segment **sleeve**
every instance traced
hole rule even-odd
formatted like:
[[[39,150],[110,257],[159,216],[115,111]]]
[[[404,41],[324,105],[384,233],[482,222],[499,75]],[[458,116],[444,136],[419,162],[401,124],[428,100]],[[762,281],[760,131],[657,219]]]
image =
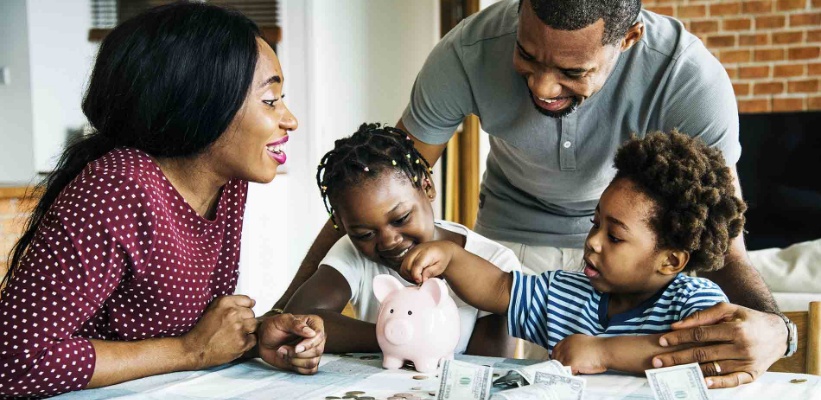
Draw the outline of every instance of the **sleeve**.
[[[679,320],[683,319],[697,311],[709,308],[716,304],[724,302],[729,304],[729,300],[717,284],[705,279],[700,279],[699,284],[692,290],[688,294],[681,309]]]
[[[462,21],[459,25],[450,31],[432,50],[414,82],[409,102],[402,116],[402,122],[411,134],[423,142],[436,145],[446,143],[452,136],[465,117],[476,112],[475,102],[466,71],[459,54],[459,46],[465,21]]]
[[[722,153],[728,166],[734,166],[741,156],[741,146],[739,140],[739,122],[737,104],[731,81],[726,71],[720,63],[697,39],[679,57],[672,68],[670,81],[664,95],[662,127],[666,132],[675,128],[683,133],[702,139],[708,146],[719,149]]]
[[[346,280],[350,286],[351,292],[351,300],[355,300],[358,296],[365,266],[363,257],[355,247],[347,234],[336,242],[320,263],[320,266],[324,265],[336,269]]]
[[[508,333],[512,336],[530,341],[546,348],[548,347],[547,301],[550,281],[554,272],[550,271],[539,275],[526,275],[519,271],[512,272],[513,280],[508,311]]]
[[[36,232],[24,257],[0,300],[0,326],[0,396],[47,396],[85,388],[93,375],[95,364],[95,351],[88,339],[79,335],[84,326],[104,304],[127,274],[128,265],[142,265],[150,255],[152,217],[149,211],[142,206],[144,195],[136,184],[115,176],[89,174],[82,175],[67,186],[50,208]],[[124,218],[129,218],[128,225],[145,227],[145,233],[120,229],[125,223]]]

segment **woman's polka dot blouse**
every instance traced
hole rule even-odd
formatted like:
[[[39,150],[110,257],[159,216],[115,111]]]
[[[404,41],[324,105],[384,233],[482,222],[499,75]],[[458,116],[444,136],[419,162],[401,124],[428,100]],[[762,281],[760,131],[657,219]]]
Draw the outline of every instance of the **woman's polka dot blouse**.
[[[242,221],[247,192],[247,182],[233,179],[222,188],[215,220],[201,218],[185,201],[146,153],[133,149],[115,149],[87,166],[63,191],[49,210],[0,302],[0,396],[46,396],[85,388],[95,368],[95,351],[88,339],[131,341],[155,337],[177,336],[189,332],[214,297],[232,294],[237,281]]]

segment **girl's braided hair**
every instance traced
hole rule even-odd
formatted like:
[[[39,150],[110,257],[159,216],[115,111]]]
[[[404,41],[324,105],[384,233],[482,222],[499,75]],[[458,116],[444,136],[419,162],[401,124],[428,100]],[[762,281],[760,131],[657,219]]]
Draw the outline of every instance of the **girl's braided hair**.
[[[636,185],[636,189],[650,197],[656,203],[649,222],[657,237],[656,249],[671,248],[689,251],[691,260],[685,269],[689,271],[713,271],[721,268],[732,239],[742,232],[745,220],[746,204],[736,196],[732,175],[720,151],[709,147],[700,140],[674,130],[668,134],[658,132],[649,134],[643,139],[633,138],[621,146],[615,157],[616,178],[628,178]]]
[[[330,199],[340,193],[346,186],[356,184],[364,180],[378,178],[383,172],[400,173],[407,177],[415,187],[421,189],[423,181],[429,180],[432,170],[429,164],[415,148],[412,139],[400,129],[377,123],[363,123],[353,135],[335,141],[334,148],[323,156],[317,168],[316,180],[327,212],[337,230],[338,226]]]

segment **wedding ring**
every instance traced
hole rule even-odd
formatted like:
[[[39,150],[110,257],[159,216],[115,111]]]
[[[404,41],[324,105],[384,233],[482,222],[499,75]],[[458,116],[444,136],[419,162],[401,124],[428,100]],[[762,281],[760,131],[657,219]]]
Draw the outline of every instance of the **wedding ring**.
[[[720,375],[722,371],[720,366],[717,361],[713,361],[712,363],[714,367],[716,375]]]

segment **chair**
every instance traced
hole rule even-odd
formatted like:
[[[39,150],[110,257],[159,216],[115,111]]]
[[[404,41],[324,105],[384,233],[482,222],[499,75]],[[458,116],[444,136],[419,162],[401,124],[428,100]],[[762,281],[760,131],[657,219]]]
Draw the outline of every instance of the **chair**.
[[[821,302],[816,301],[809,303],[808,312],[785,312],[784,314],[796,324],[798,336],[798,346],[797,351],[792,357],[780,360],[770,367],[768,371],[777,372],[804,373],[814,375],[821,375]]]

